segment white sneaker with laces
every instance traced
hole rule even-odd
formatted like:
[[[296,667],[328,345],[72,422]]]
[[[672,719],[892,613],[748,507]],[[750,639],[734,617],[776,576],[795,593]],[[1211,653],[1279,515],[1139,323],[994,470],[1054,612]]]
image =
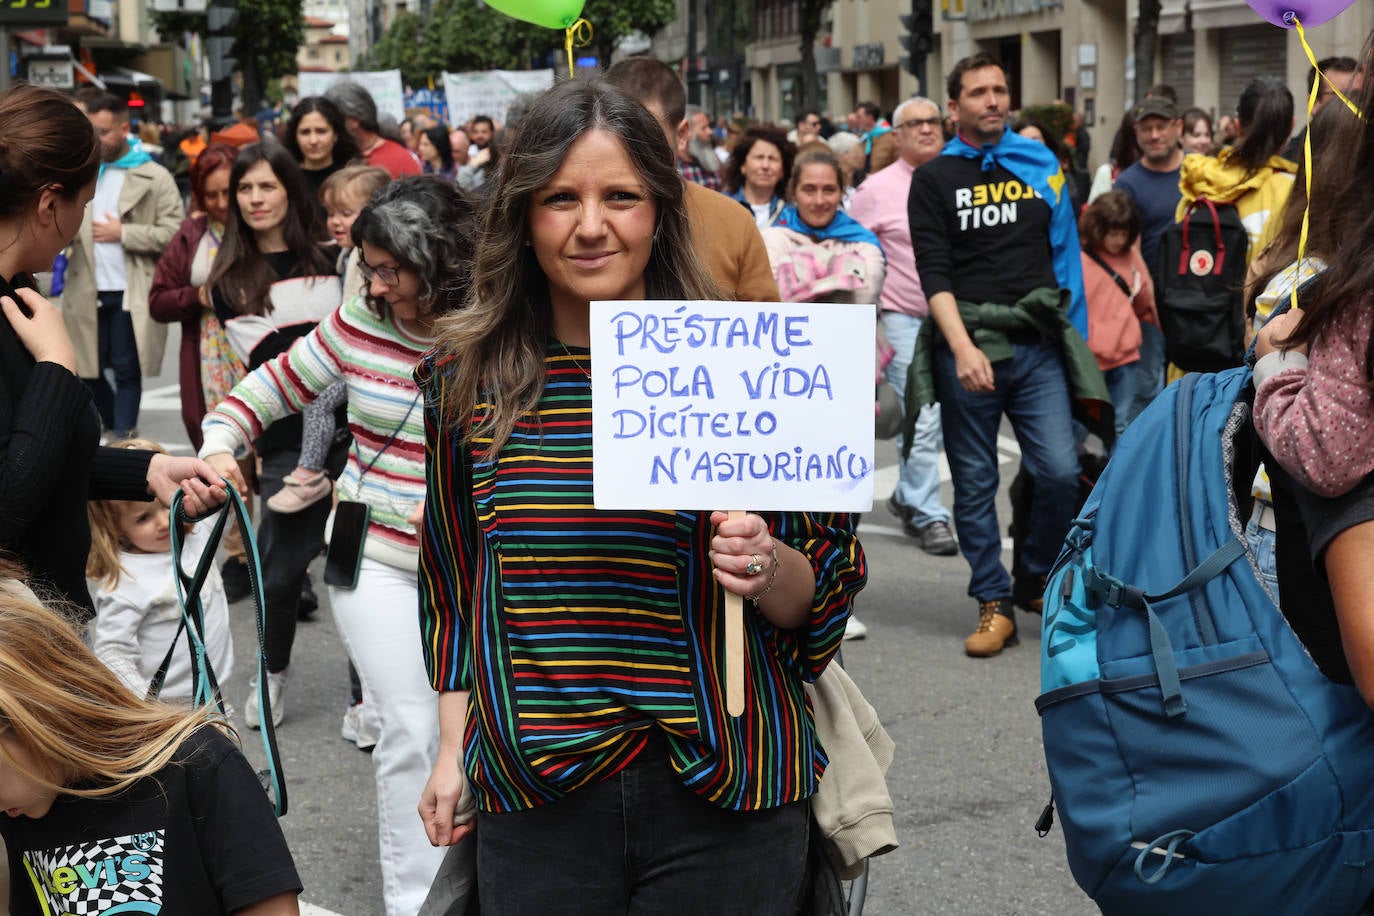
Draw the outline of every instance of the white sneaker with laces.
[[[365,704],[359,703],[349,707],[343,718],[341,729],[341,736],[343,740],[353,743],[361,750],[369,751],[377,744],[377,739],[368,726]]]
[[[284,716],[284,696],[287,680],[287,670],[268,674],[267,692],[272,714],[272,723],[274,727],[280,726]],[[245,706],[245,724],[252,729],[261,728],[261,718],[257,680],[255,676],[250,684],[248,697]]]

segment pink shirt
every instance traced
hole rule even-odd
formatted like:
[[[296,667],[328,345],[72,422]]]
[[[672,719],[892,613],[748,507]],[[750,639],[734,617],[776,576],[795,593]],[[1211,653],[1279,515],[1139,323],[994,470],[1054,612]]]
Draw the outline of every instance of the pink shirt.
[[[922,318],[929,316],[929,306],[921,284],[915,261],[910,232],[908,200],[914,167],[899,157],[895,162],[866,178],[856,191],[847,209],[847,214],[877,235],[886,254],[887,272],[880,299],[882,308]]]

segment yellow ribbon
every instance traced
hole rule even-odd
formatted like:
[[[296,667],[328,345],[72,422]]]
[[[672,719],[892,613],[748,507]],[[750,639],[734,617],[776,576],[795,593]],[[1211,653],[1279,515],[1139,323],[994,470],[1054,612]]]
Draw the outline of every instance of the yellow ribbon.
[[[1304,135],[1304,186],[1307,199],[1301,226],[1293,288],[1290,292],[1290,309],[1298,309],[1297,295],[1298,281],[1306,251],[1309,233],[1313,163],[1312,158],[1312,138],[1310,126],[1322,82],[1325,81],[1337,97],[1358,117],[1363,118],[1363,113],[1320,69],[1315,55],[1306,38],[1304,29],[1296,14],[1288,14],[1287,18],[1291,21],[1298,35],[1302,47],[1317,77],[1313,81],[1307,104],[1307,116],[1309,128]]]
[[[575,77],[575,63],[573,53],[575,47],[579,48],[588,46],[591,42],[593,37],[593,26],[586,20],[580,18],[565,30],[565,49],[567,57],[569,72],[569,78]]]

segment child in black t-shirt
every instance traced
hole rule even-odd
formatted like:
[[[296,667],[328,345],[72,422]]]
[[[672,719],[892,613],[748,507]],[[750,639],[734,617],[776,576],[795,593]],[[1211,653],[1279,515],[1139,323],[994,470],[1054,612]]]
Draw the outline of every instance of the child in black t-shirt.
[[[207,709],[192,711],[140,698],[98,661],[65,618],[16,589],[0,588],[0,811],[0,829],[8,854],[11,914],[154,912],[167,916],[235,913],[250,916],[287,916],[298,913],[299,878],[268,799],[247,761]]]

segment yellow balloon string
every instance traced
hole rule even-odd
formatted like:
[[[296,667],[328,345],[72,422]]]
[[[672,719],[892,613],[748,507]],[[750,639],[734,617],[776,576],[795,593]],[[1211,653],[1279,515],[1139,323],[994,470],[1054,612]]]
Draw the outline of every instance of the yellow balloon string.
[[[565,49],[567,57],[569,72],[569,78],[575,77],[575,69],[573,53],[574,48],[586,47],[591,43],[593,36],[593,26],[586,20],[580,18],[565,30]]]
[[[1296,15],[1291,15],[1291,19],[1303,49],[1317,76],[1313,81],[1307,104],[1307,116],[1309,128],[1304,135],[1304,186],[1307,199],[1301,226],[1297,255],[1297,265],[1290,295],[1290,308],[1296,310],[1298,306],[1297,292],[1309,235],[1313,162],[1312,157],[1312,139],[1310,126],[1322,81],[1326,83],[1340,100],[1358,117],[1363,118],[1362,111],[1321,71],[1314,53],[1306,38],[1304,28]]]

